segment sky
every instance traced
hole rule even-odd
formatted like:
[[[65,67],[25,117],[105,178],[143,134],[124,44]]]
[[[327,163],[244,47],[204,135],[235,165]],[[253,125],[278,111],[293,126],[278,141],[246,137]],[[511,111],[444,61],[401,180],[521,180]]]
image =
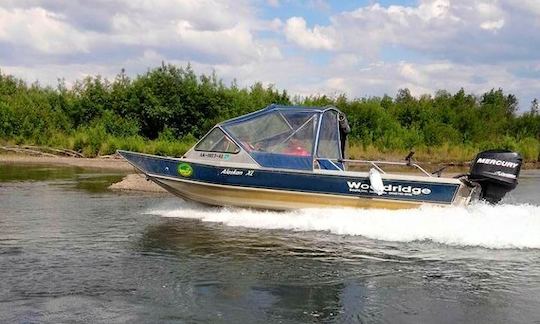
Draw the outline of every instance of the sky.
[[[529,110],[531,99],[540,97],[540,0],[357,0],[353,1],[297,0],[235,0],[229,1],[203,0],[0,0],[0,70],[32,82],[55,86],[61,77],[68,85],[89,75],[99,75],[112,79],[123,69],[132,77],[164,62],[184,66],[190,63],[197,74],[215,73],[227,83],[235,80],[240,86],[248,86],[259,81],[295,95],[346,95],[350,98],[388,95],[394,96],[399,88],[409,88],[414,95],[433,94],[439,89],[455,92],[462,88],[471,93],[480,94],[493,88],[518,96],[521,111]]]

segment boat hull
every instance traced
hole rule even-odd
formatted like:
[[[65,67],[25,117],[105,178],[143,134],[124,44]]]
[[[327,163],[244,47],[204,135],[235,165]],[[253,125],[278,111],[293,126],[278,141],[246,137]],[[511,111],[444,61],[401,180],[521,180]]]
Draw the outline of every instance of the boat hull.
[[[464,204],[468,202],[463,196],[463,189],[459,182],[453,180],[441,181],[410,177],[410,179],[384,178],[385,190],[384,195],[378,195],[371,190],[368,178],[359,174],[328,174],[312,172],[300,172],[289,170],[273,170],[227,165],[226,161],[219,161],[219,165],[210,165],[184,159],[167,158],[123,151],[119,153],[150,179],[170,192],[183,198],[207,204],[221,206],[232,206],[279,210],[306,208],[327,207],[383,208],[393,209],[416,208],[423,204],[440,205],[451,205]]]
[[[289,210],[305,208],[345,207],[364,208],[403,209],[420,207],[421,203],[402,201],[393,201],[386,199],[367,198],[355,197],[345,197],[336,195],[307,193],[282,190],[277,190],[221,185],[174,179],[169,179],[161,177],[150,177],[148,178],[153,181],[170,192],[184,199],[215,206],[228,206],[263,209],[282,210]]]

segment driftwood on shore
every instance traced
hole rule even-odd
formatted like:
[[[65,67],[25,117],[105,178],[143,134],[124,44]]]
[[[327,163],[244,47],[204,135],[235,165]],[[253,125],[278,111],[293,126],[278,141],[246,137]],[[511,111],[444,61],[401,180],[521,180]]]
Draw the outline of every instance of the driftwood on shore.
[[[52,157],[63,156],[75,157],[80,158],[84,158],[84,155],[78,152],[68,149],[61,149],[42,146],[26,145],[13,145],[9,146],[0,146],[0,149],[5,151],[17,153],[21,153],[33,155]]]

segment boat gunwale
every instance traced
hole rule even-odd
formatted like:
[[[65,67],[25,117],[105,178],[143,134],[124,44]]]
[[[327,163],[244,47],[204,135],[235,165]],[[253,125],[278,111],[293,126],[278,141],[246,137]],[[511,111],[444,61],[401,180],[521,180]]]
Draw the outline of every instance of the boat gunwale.
[[[119,153],[125,152],[129,154],[141,155],[164,160],[172,160],[180,162],[200,164],[213,167],[232,168],[241,168],[284,173],[290,173],[313,174],[332,175],[346,177],[369,177],[369,173],[361,171],[335,170],[326,170],[322,169],[306,170],[291,169],[262,167],[262,166],[244,163],[225,162],[225,163],[220,162],[219,165],[207,160],[201,160],[190,158],[181,157],[181,158],[162,156],[123,150],[118,150]],[[408,180],[406,181],[451,184],[464,185],[462,181],[458,179],[449,177],[430,177],[423,175],[410,175],[395,173],[380,174],[383,179]],[[144,173],[147,173],[145,171],[137,167],[140,170]],[[136,166],[127,159],[130,164]]]

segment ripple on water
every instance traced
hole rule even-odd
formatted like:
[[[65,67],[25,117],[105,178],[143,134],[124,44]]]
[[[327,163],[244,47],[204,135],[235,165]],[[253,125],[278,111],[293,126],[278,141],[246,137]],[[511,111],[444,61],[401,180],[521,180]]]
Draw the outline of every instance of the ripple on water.
[[[422,208],[417,210],[396,212],[340,209],[316,209],[282,213],[232,209],[209,208],[162,196],[97,192],[75,185],[80,179],[68,177],[53,181],[11,182],[0,187],[0,206],[9,213],[0,215],[0,322],[67,322],[71,321],[94,322],[330,322],[533,322],[540,316],[537,306],[540,302],[540,257],[538,253],[539,207],[516,202],[498,206],[476,205],[459,209]],[[524,189],[538,188],[524,180]],[[80,178],[89,183],[100,183],[86,176]]]

